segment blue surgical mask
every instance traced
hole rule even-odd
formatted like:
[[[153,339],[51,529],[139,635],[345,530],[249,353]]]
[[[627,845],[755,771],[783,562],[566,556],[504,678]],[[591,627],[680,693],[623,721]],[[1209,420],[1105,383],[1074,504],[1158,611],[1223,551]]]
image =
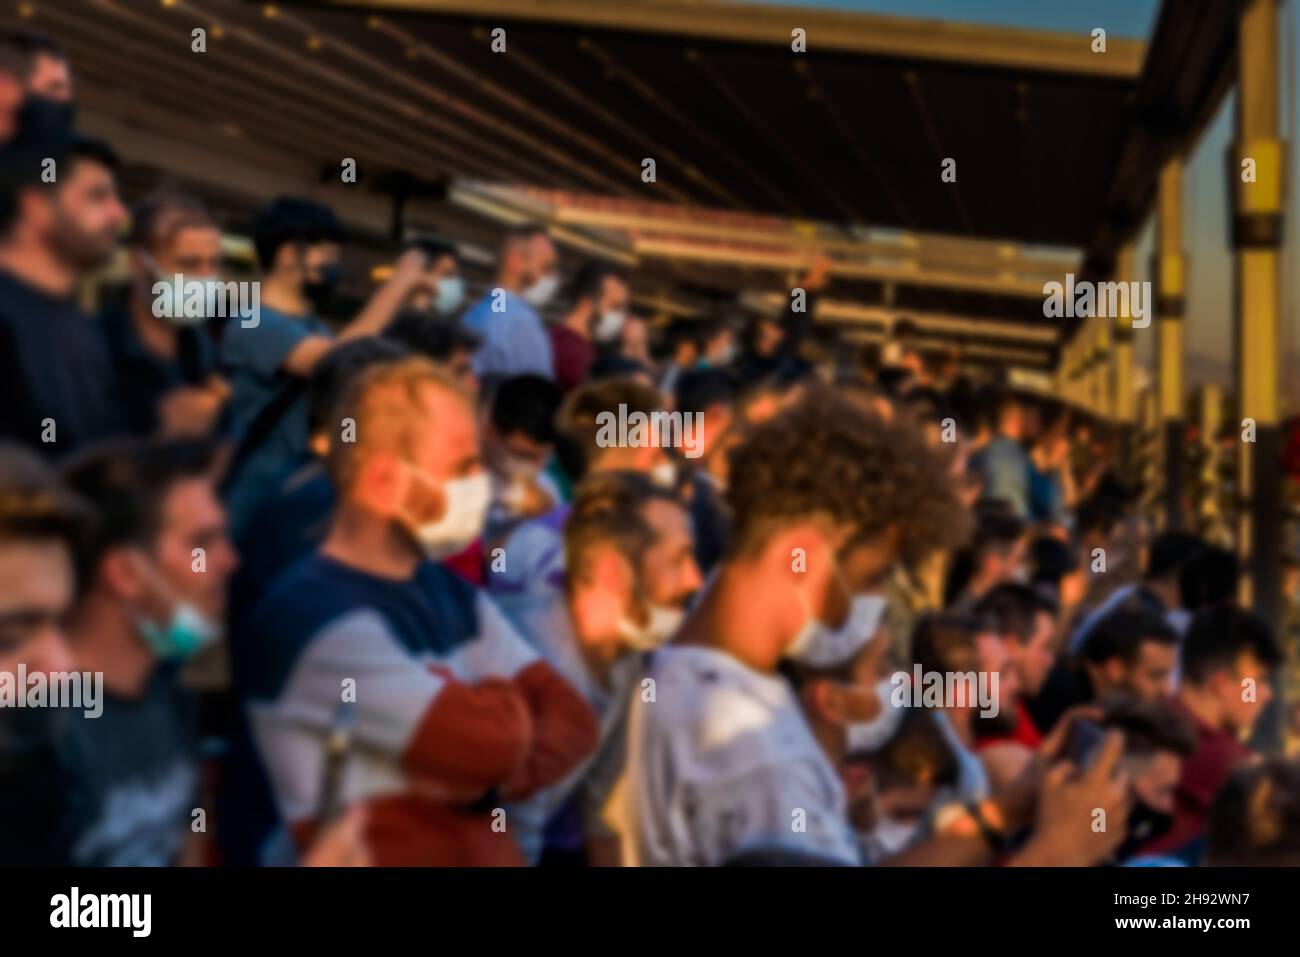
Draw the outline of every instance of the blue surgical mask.
[[[187,660],[215,641],[220,631],[214,622],[186,601],[175,606],[165,627],[144,618],[137,620],[137,628],[141,637],[157,658],[170,661]]]

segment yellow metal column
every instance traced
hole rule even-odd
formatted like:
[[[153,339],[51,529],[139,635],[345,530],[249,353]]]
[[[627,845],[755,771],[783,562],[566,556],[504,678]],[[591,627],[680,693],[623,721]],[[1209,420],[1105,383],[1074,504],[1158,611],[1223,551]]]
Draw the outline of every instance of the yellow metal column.
[[[1132,304],[1126,292],[1116,300],[1122,304],[1120,314],[1114,317],[1113,330],[1114,345],[1112,350],[1113,366],[1111,407],[1115,420],[1123,427],[1130,427],[1136,422],[1136,399],[1133,377],[1133,347]],[[1114,281],[1128,288],[1127,284],[1133,279],[1133,249],[1130,243],[1122,248],[1117,256]]]
[[[1186,297],[1186,258],[1182,247],[1183,158],[1179,155],[1166,163],[1159,178],[1155,252],[1152,272],[1156,280],[1158,327],[1157,354],[1159,410],[1163,467],[1163,523],[1166,528],[1178,528],[1181,524],[1184,449],[1183,344],[1183,320]]]
[[[1280,298],[1279,249],[1283,236],[1284,145],[1279,138],[1278,33],[1281,28],[1278,0],[1246,0],[1240,20],[1238,58],[1240,78],[1237,102],[1237,139],[1229,149],[1229,177],[1234,203],[1231,240],[1235,251],[1236,309],[1236,390],[1239,418],[1255,423],[1255,442],[1242,441],[1238,489],[1243,502],[1238,521],[1238,546],[1247,572],[1242,597],[1276,625],[1280,609],[1281,496],[1278,361]]]

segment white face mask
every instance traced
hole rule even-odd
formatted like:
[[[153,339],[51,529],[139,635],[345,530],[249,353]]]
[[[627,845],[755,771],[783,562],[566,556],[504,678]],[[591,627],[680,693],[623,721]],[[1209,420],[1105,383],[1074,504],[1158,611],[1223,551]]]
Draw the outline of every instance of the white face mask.
[[[879,714],[869,721],[849,722],[845,727],[845,743],[847,753],[851,755],[875,752],[879,750],[892,739],[900,724],[905,710],[895,706],[892,701],[893,681],[887,677],[878,682],[874,690],[881,706]]]
[[[199,326],[207,322],[209,318],[206,307],[208,299],[206,291],[213,288],[212,284],[218,281],[216,276],[208,276],[188,277],[182,274],[162,275],[156,261],[147,254],[141,254],[142,260],[154,275],[155,280],[150,286],[150,294],[156,302],[160,299],[167,304],[167,308],[161,310],[155,309],[154,314],[169,324],[177,326]],[[188,301],[187,288],[198,282],[204,291],[204,306],[199,315],[192,315],[184,306]],[[152,291],[161,283],[167,288],[157,295]],[[183,306],[179,309],[175,308],[178,303]]]
[[[592,336],[597,342],[608,343],[617,338],[622,330],[626,320],[626,312],[622,310],[609,310],[600,314],[592,328]]]
[[[481,534],[491,498],[491,481],[487,472],[481,471],[474,475],[448,481],[441,486],[446,500],[443,516],[434,522],[408,523],[412,533],[425,555],[432,560],[440,560],[464,550]],[[412,470],[424,482],[432,481]]]
[[[830,667],[847,661],[876,634],[888,604],[884,597],[871,593],[860,593],[851,598],[849,611],[843,623],[836,629],[810,614],[802,629],[785,652],[785,657],[798,660],[812,667]]]
[[[885,817],[869,832],[859,836],[867,861],[874,863],[892,856],[906,849],[916,837],[919,827],[919,822],[902,822]]]
[[[653,604],[648,604],[649,617],[646,625],[637,625],[625,616],[619,623],[619,633],[633,649],[640,651],[652,650],[661,646],[674,635],[680,626],[685,614],[683,609]]]
[[[433,303],[434,309],[443,316],[450,315],[460,306],[464,298],[464,283],[460,276],[454,275],[440,279],[437,284],[435,297]]]
[[[660,462],[650,470],[649,477],[652,483],[661,488],[670,490],[676,488],[677,471],[675,465],[670,461],[665,460]]]
[[[535,308],[541,308],[548,304],[558,289],[560,282],[558,273],[547,273],[539,278],[522,293],[523,299]]]

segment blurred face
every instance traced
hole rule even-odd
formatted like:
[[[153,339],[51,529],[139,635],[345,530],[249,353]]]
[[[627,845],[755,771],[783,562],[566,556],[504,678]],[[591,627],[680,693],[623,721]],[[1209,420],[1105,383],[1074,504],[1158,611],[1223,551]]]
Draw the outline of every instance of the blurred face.
[[[830,551],[831,562],[813,561],[810,550],[809,571],[818,566],[823,566],[826,572],[822,577],[820,611],[816,606],[810,609],[821,622],[832,628],[842,627],[848,616],[851,602],[855,595],[879,591],[884,586],[897,554],[897,533],[892,529],[872,540]],[[847,532],[842,530],[839,534],[842,538]]]
[[[735,337],[731,330],[724,330],[709,341],[706,346],[706,358],[713,363],[724,364],[730,361],[734,353],[735,347]]]
[[[237,564],[236,555],[228,534],[225,512],[217,498],[212,483],[205,479],[190,479],[176,484],[168,494],[164,507],[162,529],[155,543],[152,556],[168,591],[178,600],[189,602],[210,619],[219,620],[224,618],[229,579]]]
[[[30,671],[56,672],[68,670],[72,665],[63,630],[63,621],[73,599],[74,575],[72,563],[66,546],[59,542],[8,542],[0,545],[0,671],[15,674],[20,663]]]
[[[1253,727],[1261,711],[1273,698],[1270,673],[1251,652],[1245,652],[1238,656],[1233,671],[1223,671],[1212,675],[1207,683],[1209,691],[1217,703],[1227,729],[1239,734],[1245,734]]]
[[[1165,751],[1159,751],[1154,754],[1124,758],[1122,765],[1130,776],[1130,788],[1137,799],[1154,810],[1166,813],[1173,813],[1175,804],[1175,796],[1182,769],[1182,760],[1176,753]]]
[[[769,356],[775,353],[782,340],[783,334],[779,324],[768,321],[763,321],[758,325],[755,343],[755,349],[760,356]]]
[[[306,283],[315,283],[329,280],[332,274],[336,274],[341,265],[341,246],[334,242],[322,242],[303,247],[299,253],[299,262]]]
[[[21,81],[11,74],[0,70],[0,143],[10,140],[16,132],[18,113],[24,100],[24,91]]]
[[[1053,645],[1055,630],[1053,618],[1045,612],[1040,612],[1035,617],[1034,631],[1028,640],[1023,642],[1013,639],[1008,642],[1008,649],[1023,693],[1031,696],[1040,690],[1054,662]]]
[[[600,294],[595,305],[595,309],[598,314],[609,312],[619,312],[626,313],[630,306],[630,299],[628,286],[622,279],[616,276],[606,276],[603,280]]]
[[[1108,686],[1121,688],[1144,700],[1158,700],[1167,696],[1171,690],[1172,677],[1176,662],[1176,645],[1146,640],[1139,645],[1137,655],[1130,665],[1117,658],[1104,663],[1102,669]]]
[[[991,676],[988,685],[991,694],[993,687],[991,675],[997,673],[997,705],[999,717],[1007,720],[1014,714],[1013,705],[1020,688],[1018,673],[1012,665],[1011,655],[1008,646],[1013,643],[1003,641],[997,634],[985,633],[976,636],[975,643],[977,670]],[[980,709],[979,701],[966,702],[966,707]],[[964,691],[964,685],[957,686]]]
[[[424,385],[410,407],[410,414],[428,425],[424,428],[413,429],[409,462],[403,462],[395,452],[386,451],[377,456],[378,469],[371,473],[370,504],[373,509],[394,518],[400,515],[407,524],[435,522],[443,518],[447,509],[447,497],[442,487],[450,481],[477,475],[483,471],[478,434],[472,411],[463,399],[433,385]]]
[[[479,382],[474,369],[472,352],[458,349],[454,351],[444,365],[445,370],[460,383],[463,388],[471,395],[477,395],[479,388]]]
[[[156,278],[170,278],[176,274],[199,280],[213,278],[220,274],[222,264],[220,231],[213,226],[183,226],[176,230],[168,240],[161,243],[150,253],[158,276],[150,274],[144,277],[147,282]]]
[[[28,82],[28,93],[60,102],[72,102],[74,93],[71,73],[67,60],[45,53],[41,53],[36,56]]]
[[[558,276],[559,271],[558,258],[558,252],[552,240],[546,234],[533,237],[528,243],[526,259],[526,285],[531,285],[544,276]]]
[[[682,609],[690,596],[700,588],[702,580],[694,555],[693,532],[689,517],[684,508],[666,501],[655,500],[645,504],[644,513],[646,521],[655,529],[656,540],[646,551],[642,559],[641,574],[642,593],[649,603]]]
[[[50,195],[38,190],[28,190],[24,196],[24,222],[30,225],[33,235],[53,250],[59,259],[78,272],[90,271],[107,263],[113,252],[118,237],[127,219],[127,213],[120,201],[112,172],[98,162],[82,159],[73,162],[70,171],[59,170],[60,186]]]

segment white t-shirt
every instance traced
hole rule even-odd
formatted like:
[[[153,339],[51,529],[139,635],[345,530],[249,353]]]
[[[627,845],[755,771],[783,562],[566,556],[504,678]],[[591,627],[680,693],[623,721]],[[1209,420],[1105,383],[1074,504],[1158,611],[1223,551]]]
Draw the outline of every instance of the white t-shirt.
[[[654,701],[647,701],[641,688],[632,698],[628,741],[629,819],[635,832],[624,860],[647,866],[689,865],[718,866],[755,851],[787,851],[802,857],[850,865],[861,864],[857,843],[847,818],[846,800],[840,780],[805,721],[793,691],[782,677],[758,673],[726,653],[708,648],[668,646],[655,652],[648,676],[654,679]]]

